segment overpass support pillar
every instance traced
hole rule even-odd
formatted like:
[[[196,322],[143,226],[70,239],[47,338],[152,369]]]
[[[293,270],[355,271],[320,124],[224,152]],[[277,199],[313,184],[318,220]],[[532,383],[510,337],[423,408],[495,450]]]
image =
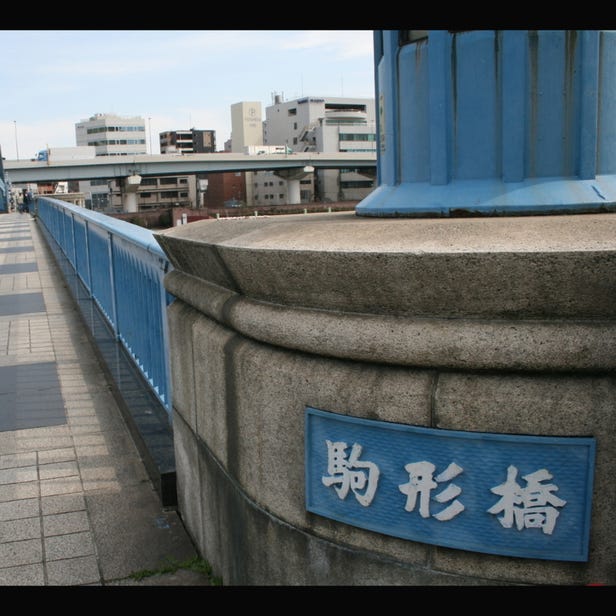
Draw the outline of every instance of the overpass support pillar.
[[[122,183],[122,191],[121,193],[123,209],[124,212],[138,212],[137,193],[141,180],[141,176],[137,175],[131,175],[124,179]]]
[[[301,203],[300,180],[308,176],[315,171],[313,166],[306,166],[300,169],[283,169],[275,171],[275,175],[284,179],[287,181],[287,196],[288,204],[293,205]]]
[[[300,188],[300,181],[296,179],[288,181],[288,204],[297,204],[301,203]]]
[[[123,193],[122,196],[123,212],[138,212],[137,200],[137,196],[136,192],[129,192],[127,193]]]

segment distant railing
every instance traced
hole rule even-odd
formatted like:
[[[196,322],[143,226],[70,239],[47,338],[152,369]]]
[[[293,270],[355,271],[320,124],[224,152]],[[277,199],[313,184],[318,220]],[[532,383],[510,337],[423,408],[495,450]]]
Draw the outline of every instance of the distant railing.
[[[126,350],[143,376],[167,411],[171,412],[171,386],[166,308],[174,299],[164,288],[163,277],[172,266],[150,231],[136,225],[52,198],[38,197],[35,208],[37,217],[57,243],[108,322],[118,340]]]

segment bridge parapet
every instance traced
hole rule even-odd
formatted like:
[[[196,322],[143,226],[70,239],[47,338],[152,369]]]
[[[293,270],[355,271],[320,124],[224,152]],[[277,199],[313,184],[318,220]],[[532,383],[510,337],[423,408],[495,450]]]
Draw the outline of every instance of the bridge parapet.
[[[167,411],[171,412],[171,380],[169,370],[168,334],[166,309],[173,298],[165,291],[163,278],[170,268],[169,261],[150,231],[141,227],[49,197],[39,197],[35,206],[37,216],[57,243],[106,319],[115,336],[132,358],[137,368]]]

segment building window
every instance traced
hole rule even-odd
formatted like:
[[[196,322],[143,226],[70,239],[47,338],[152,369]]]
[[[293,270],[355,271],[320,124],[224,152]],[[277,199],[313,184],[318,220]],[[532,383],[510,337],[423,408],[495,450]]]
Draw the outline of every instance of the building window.
[[[372,141],[370,142],[376,141],[376,135],[372,133],[373,134],[362,133],[356,134],[358,133],[339,133],[339,141]]]
[[[368,180],[362,181],[357,180],[353,181],[340,181],[340,187],[344,189],[345,188],[368,188],[373,186],[373,180]]]

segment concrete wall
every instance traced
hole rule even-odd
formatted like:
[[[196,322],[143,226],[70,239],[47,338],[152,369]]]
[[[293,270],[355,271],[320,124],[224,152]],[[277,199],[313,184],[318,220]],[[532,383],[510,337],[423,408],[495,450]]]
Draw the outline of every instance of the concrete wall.
[[[174,399],[174,429],[180,514],[201,552],[227,585],[321,585],[616,584],[616,523],[611,511],[616,504],[614,438],[616,434],[616,331],[614,320],[616,289],[616,217],[610,214],[483,219],[406,220],[367,219],[346,213],[201,221],[162,232],[156,237],[176,268],[166,279],[166,288],[178,298],[169,310]],[[597,441],[589,561],[581,563],[503,557],[418,543],[357,528],[306,511],[304,491],[304,408],[308,406],[361,418],[451,430],[553,436],[594,436]]]

